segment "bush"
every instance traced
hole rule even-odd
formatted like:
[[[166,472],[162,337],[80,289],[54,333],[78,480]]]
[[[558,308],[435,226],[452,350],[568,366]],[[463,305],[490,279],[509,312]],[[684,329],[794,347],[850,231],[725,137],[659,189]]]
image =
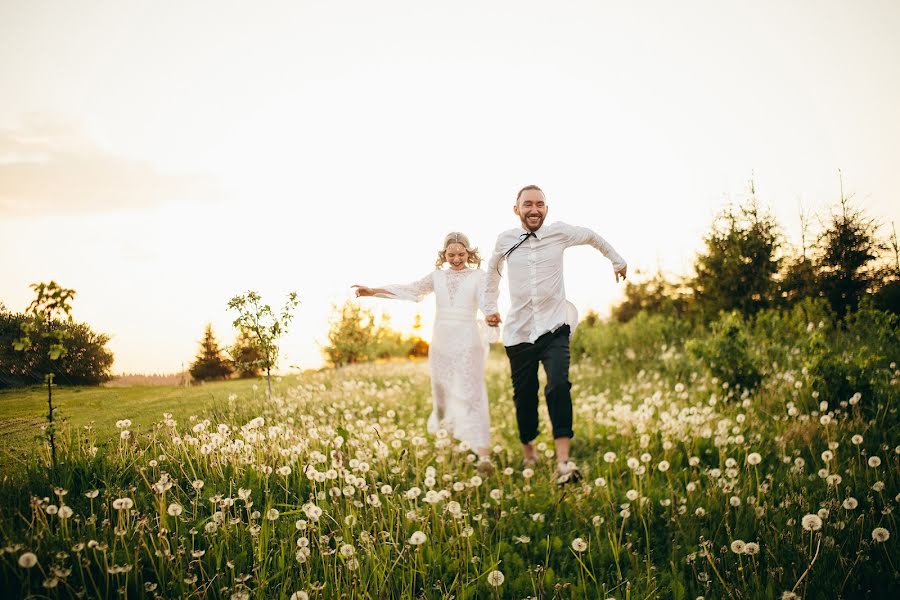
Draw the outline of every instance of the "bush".
[[[51,328],[65,331],[67,353],[54,362],[52,370],[55,375],[54,383],[62,385],[97,385],[111,379],[110,371],[114,360],[113,355],[105,346],[110,339],[109,335],[96,333],[86,324],[59,320],[51,321]],[[49,370],[47,358],[50,343],[42,334],[48,325],[41,323],[36,335],[32,336],[34,347],[26,352],[16,351],[13,346],[15,340],[21,337],[21,324],[32,317],[21,313],[0,312],[0,388],[18,387],[35,384],[42,384]]]
[[[640,311],[630,320],[624,323],[613,319],[601,321],[590,315],[577,326],[570,346],[573,361],[589,360],[614,364],[628,373],[635,374],[651,363],[661,359],[665,370],[682,375],[691,370],[691,365],[684,363],[683,341],[692,336],[697,327],[692,320],[675,316],[669,316]]]
[[[747,389],[754,389],[762,379],[762,375],[757,358],[753,356],[750,350],[749,338],[746,326],[739,313],[735,311],[723,315],[712,326],[712,332],[707,338],[691,340],[687,345],[689,352],[704,361],[713,375],[724,382]]]

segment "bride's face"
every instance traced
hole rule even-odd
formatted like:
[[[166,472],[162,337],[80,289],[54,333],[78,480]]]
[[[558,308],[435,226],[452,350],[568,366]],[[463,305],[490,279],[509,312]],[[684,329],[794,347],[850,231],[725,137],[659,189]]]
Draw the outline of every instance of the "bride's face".
[[[465,247],[459,243],[453,242],[448,245],[445,250],[445,259],[449,264],[451,269],[456,270],[461,270],[466,268],[466,262],[469,256]]]

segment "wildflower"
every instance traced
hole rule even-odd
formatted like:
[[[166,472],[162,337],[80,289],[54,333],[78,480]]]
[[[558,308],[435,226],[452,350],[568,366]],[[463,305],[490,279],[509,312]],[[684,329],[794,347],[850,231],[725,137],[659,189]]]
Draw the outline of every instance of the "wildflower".
[[[745,541],[738,539],[731,542],[730,548],[732,552],[736,554],[741,554],[745,552],[746,546]]]
[[[422,545],[426,541],[427,537],[425,533],[418,530],[413,533],[409,539],[409,544],[416,546]]]
[[[872,537],[875,542],[882,543],[888,540],[890,536],[889,532],[886,528],[880,527],[876,527],[872,532]]]
[[[183,511],[183,507],[178,503],[174,502],[170,503],[167,509],[167,513],[171,516],[175,516],[176,517],[181,515]]]
[[[99,494],[99,490],[90,490],[92,491],[85,492],[85,496],[90,499],[92,499],[96,498]]]
[[[804,530],[809,531],[816,531],[822,528],[822,519],[818,515],[812,514],[807,514],[801,519],[801,524]]]
[[[705,516],[705,509],[702,507],[698,507],[695,511],[695,515],[699,517],[701,517]]]
[[[278,510],[274,508],[270,508],[267,512],[266,514],[266,518],[271,521],[276,521],[279,517],[279,512]]]
[[[318,521],[322,514],[322,509],[317,506],[313,504],[308,504],[303,506],[303,511],[311,521]]]
[[[526,467],[522,472],[522,475],[524,479],[530,479],[534,474],[534,470],[530,468]]]
[[[352,558],[355,552],[355,548],[349,544],[343,544],[340,548],[339,552],[343,557],[347,559]]]
[[[31,568],[35,566],[38,561],[37,557],[34,553],[30,552],[26,552],[19,556],[18,562],[19,566],[23,568]]]
[[[843,501],[842,505],[844,509],[848,510],[852,510],[856,509],[858,505],[858,501],[853,497],[848,497]]]
[[[290,597],[290,600],[309,600],[309,595],[304,591],[296,591],[298,592],[294,592]]]
[[[498,587],[504,583],[505,577],[502,572],[498,570],[489,572],[486,579],[488,584],[493,587]]]
[[[571,543],[571,548],[577,552],[584,552],[587,548],[587,544],[583,538],[577,537]]]
[[[862,444],[863,440],[862,436],[858,434],[856,434],[852,436],[851,441],[854,445],[858,445]]]
[[[748,555],[755,555],[759,553],[760,548],[757,542],[746,542],[744,549],[744,553]]]
[[[871,456],[868,460],[868,466],[873,468],[877,468],[881,465],[881,461],[880,457],[876,456]]]
[[[616,458],[616,454],[615,453],[610,451],[611,452],[606,452],[604,455],[604,461],[607,463],[611,463],[615,462]]]
[[[133,500],[127,497],[114,500],[112,505],[114,509],[119,510],[130,510],[133,506]]]
[[[291,473],[291,468],[292,467],[284,465],[286,466],[279,467],[277,471],[279,475],[284,476],[289,476]]]
[[[662,460],[658,465],[658,469],[660,472],[664,472],[668,471],[670,467],[670,463],[668,461]]]
[[[833,454],[830,450],[826,450],[821,453],[821,457],[824,462],[828,462],[832,460],[834,455]]]
[[[735,508],[740,506],[741,504],[741,499],[737,496],[732,496],[729,501],[730,505]]]
[[[52,505],[48,505],[45,509],[45,512],[49,515],[56,515],[59,509],[56,505],[50,504]]]
[[[634,501],[639,497],[639,493],[635,490],[631,489],[626,492],[626,498],[630,501]]]
[[[799,598],[798,597],[794,592],[790,591],[784,591],[781,597],[781,600],[796,600]]]

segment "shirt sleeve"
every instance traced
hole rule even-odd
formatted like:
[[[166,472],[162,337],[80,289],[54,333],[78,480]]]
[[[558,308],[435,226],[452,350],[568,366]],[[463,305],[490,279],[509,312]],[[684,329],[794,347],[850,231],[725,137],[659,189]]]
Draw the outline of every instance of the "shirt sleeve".
[[[394,284],[388,285],[383,288],[387,293],[385,294],[376,294],[377,297],[406,300],[415,302],[419,302],[430,293],[434,291],[434,272],[432,272],[419,280],[408,284]]]
[[[481,295],[480,308],[485,315],[493,314],[498,312],[497,304],[499,293],[499,283],[501,278],[500,269],[504,259],[504,255],[499,236],[491,257],[488,262],[486,275],[485,276]]]
[[[566,246],[569,247],[579,245],[590,245],[598,250],[611,261],[615,271],[619,271],[626,266],[626,262],[613,248],[605,239],[591,229],[583,227],[569,225],[564,223],[560,223],[562,232],[566,238]]]

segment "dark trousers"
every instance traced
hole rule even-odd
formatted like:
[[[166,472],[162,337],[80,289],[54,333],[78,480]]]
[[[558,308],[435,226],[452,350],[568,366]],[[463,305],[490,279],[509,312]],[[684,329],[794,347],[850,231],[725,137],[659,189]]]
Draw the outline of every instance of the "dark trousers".
[[[544,391],[553,432],[554,439],[562,437],[573,437],[571,387],[568,376],[570,357],[569,340],[570,326],[564,325],[555,331],[542,335],[533,343],[524,343],[506,347],[506,352],[510,362],[516,412],[520,438],[523,444],[529,443],[538,436],[538,364],[542,363],[547,377],[547,383]]]

